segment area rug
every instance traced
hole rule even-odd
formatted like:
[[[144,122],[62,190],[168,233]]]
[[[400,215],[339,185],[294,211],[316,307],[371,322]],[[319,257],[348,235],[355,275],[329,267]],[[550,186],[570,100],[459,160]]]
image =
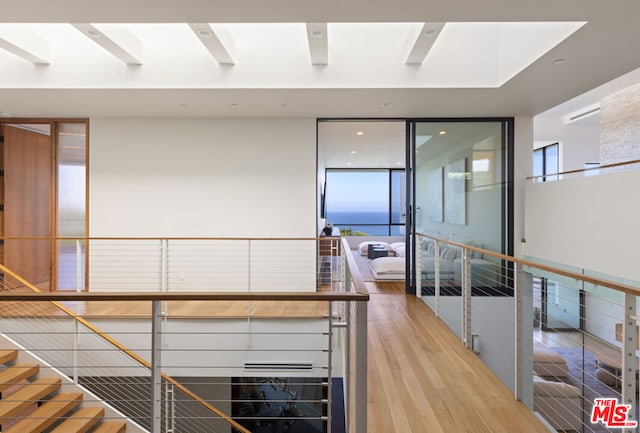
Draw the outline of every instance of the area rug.
[[[596,359],[593,353],[580,347],[574,348],[564,348],[556,347],[551,348],[567,361],[569,376],[566,381],[580,389],[583,396],[583,429],[581,433],[619,432],[621,429],[611,429],[607,428],[601,424],[591,424],[590,419],[591,411],[594,399],[598,397],[606,397],[620,399],[620,393],[616,390],[599,381],[595,376],[596,366]]]

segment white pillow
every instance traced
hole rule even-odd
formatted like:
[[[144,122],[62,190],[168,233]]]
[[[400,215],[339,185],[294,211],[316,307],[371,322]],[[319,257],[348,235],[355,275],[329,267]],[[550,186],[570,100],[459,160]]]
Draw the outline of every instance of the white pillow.
[[[394,251],[397,249],[395,248],[405,247],[405,242],[395,242],[390,244],[391,249]]]
[[[447,261],[454,261],[456,257],[456,251],[454,248],[446,247],[441,250],[440,254],[440,258]]]
[[[401,246],[395,247],[394,250],[396,257],[405,257],[406,255],[406,249],[404,245],[404,244]]]

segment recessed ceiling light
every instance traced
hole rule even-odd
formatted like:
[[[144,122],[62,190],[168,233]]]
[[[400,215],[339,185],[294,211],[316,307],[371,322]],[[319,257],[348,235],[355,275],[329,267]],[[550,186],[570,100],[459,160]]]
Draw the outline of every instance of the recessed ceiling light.
[[[382,106],[382,107],[387,108],[391,107],[392,105],[392,103],[390,102],[385,102],[387,103],[383,103]]]
[[[556,65],[561,64],[565,62],[565,59],[561,58],[558,58],[552,61],[553,66],[554,65]]]
[[[313,31],[312,32],[312,36],[318,38],[323,36],[323,32],[319,30],[315,30]]]
[[[92,38],[99,38],[101,37],[101,33],[95,30],[91,29],[87,29],[85,32],[86,35]]]
[[[356,154],[357,152],[357,150],[353,149],[355,150],[351,150],[350,153],[352,154]]]
[[[434,29],[430,29],[426,31],[423,33],[427,36],[433,36],[438,32]]]
[[[402,162],[396,162],[396,165],[400,166],[401,164],[402,166]]]
[[[180,106],[181,107],[183,108],[188,106],[189,105],[185,103],[181,103]]]
[[[233,108],[239,107],[238,106],[238,104],[237,103],[233,103],[229,105]]]
[[[447,132],[446,130],[442,130],[438,133],[441,135],[445,135]]]
[[[209,37],[211,36],[211,32],[209,29],[203,28],[201,28],[197,30],[198,35],[202,36],[203,37]]]
[[[285,107],[289,106],[285,103],[283,103],[279,105],[283,108],[287,108]]]
[[[364,135],[364,132],[362,131],[358,131],[357,130],[356,135],[360,136]]]
[[[353,164],[351,162],[347,162],[346,164],[347,166],[351,166]]]

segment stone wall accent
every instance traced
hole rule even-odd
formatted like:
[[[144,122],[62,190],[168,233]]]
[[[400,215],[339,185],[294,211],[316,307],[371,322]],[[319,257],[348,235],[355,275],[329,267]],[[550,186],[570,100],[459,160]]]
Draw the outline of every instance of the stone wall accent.
[[[601,102],[600,120],[601,124],[600,135],[600,164],[603,165],[632,160],[640,159],[640,83],[622,91],[603,98]]]

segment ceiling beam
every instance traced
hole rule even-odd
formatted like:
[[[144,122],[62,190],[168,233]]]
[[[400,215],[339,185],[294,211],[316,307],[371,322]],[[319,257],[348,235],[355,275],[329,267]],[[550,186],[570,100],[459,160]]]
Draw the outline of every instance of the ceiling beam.
[[[19,29],[3,29],[0,33],[0,48],[10,52],[29,62],[36,64],[50,64],[50,46],[49,42],[35,33],[26,29]]]
[[[139,65],[143,64],[143,43],[129,30],[125,27],[121,26],[117,26],[109,27],[108,31],[101,30],[89,23],[74,23],[73,26],[90,39],[97,44],[128,65]]]
[[[312,65],[328,65],[328,44],[327,23],[306,23],[307,36],[311,60]]]
[[[219,64],[230,65],[236,64],[231,54],[216,32],[209,23],[189,23],[189,26],[205,47]]]
[[[429,23],[425,22],[422,27],[406,60],[405,64],[422,64],[446,23],[441,22],[437,23]]]

